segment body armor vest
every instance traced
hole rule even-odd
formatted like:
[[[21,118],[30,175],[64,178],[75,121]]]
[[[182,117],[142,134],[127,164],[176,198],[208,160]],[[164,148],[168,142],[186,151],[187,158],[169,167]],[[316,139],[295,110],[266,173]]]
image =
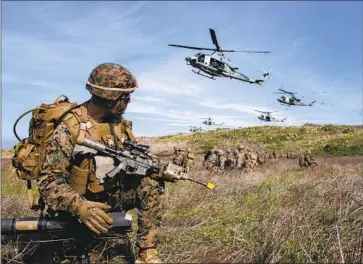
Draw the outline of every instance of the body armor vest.
[[[89,139],[113,148],[122,148],[122,144],[126,139],[135,140],[135,138],[132,132],[132,123],[122,118],[114,123],[98,123],[88,116],[86,105],[81,105],[80,107],[75,109],[62,120],[70,129],[74,142],[76,142],[75,149],[79,146],[81,146],[84,139]],[[104,187],[96,176],[96,169],[95,154],[87,153],[76,153],[74,151],[71,161],[68,178],[68,183],[71,187],[73,189],[80,194],[85,194],[86,192],[97,193],[104,191]]]

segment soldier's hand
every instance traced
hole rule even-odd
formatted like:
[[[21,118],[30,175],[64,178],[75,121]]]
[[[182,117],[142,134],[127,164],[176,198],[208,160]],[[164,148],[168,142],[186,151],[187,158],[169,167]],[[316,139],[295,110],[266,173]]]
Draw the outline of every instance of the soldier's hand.
[[[181,179],[180,175],[178,175],[178,174],[167,171],[164,171],[162,175],[162,179],[166,181],[174,182]]]
[[[108,205],[101,203],[89,201],[83,201],[77,209],[79,218],[89,229],[97,234],[103,233],[107,233],[110,228],[112,227],[113,221],[112,217],[103,210],[108,210],[112,208]]]

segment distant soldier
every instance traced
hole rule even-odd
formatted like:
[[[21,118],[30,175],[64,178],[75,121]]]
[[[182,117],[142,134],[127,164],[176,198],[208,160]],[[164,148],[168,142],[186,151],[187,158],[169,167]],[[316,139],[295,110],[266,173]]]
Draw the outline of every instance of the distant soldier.
[[[261,164],[265,163],[266,159],[265,161],[265,155],[263,151],[257,151],[257,161],[258,165],[263,165]]]
[[[232,149],[227,149],[226,152],[226,159],[225,168],[228,169],[233,169],[235,168],[235,164],[236,162],[234,153],[230,150]]]
[[[226,156],[224,154],[223,150],[219,149],[217,152],[218,158],[218,162],[216,168],[218,172],[224,171],[225,170]]]
[[[191,148],[187,148],[186,152],[184,153],[182,162],[182,166],[186,168],[188,172],[195,164],[195,157],[191,150]]]
[[[309,150],[305,152],[305,154],[300,155],[299,160],[299,164],[301,169],[306,168],[313,166],[317,166],[318,165],[311,154],[311,151]]]
[[[212,149],[209,150],[205,153],[204,158],[204,163],[208,158],[209,156],[217,150],[217,147],[215,146],[213,146]]]
[[[272,153],[274,159],[277,159],[278,157],[278,153],[276,148],[275,147]]]
[[[235,166],[237,169],[241,169],[243,165],[244,158],[244,154],[237,150],[235,150],[234,153],[235,159],[236,161]]]
[[[293,151],[288,151],[287,154],[287,158],[290,159],[295,159],[299,157],[298,153],[296,151],[292,150]]]
[[[183,164],[184,157],[187,155],[187,150],[176,147],[175,146],[174,151],[173,163],[177,165],[182,166]]]
[[[204,165],[206,169],[213,169],[216,164],[217,164],[218,160],[217,149],[215,150],[209,155],[207,159],[203,164]]]
[[[249,148],[247,148],[247,153],[245,153],[245,158],[244,167],[245,167],[247,171],[253,171],[257,165],[258,162],[257,159],[258,158],[256,153],[254,152]]]
[[[245,158],[245,150],[242,144],[238,144],[237,146],[237,150],[235,151],[236,167],[237,169],[241,169],[243,166],[243,165]]]

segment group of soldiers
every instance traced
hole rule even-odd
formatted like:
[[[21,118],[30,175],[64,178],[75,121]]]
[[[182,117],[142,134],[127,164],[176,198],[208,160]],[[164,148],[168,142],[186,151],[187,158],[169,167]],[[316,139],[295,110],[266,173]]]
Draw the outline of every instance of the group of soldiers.
[[[310,151],[300,154],[295,151],[279,152],[275,149],[273,151],[263,150],[257,150],[247,146],[243,146],[242,144],[238,144],[236,150],[228,149],[225,151],[214,146],[204,156],[203,166],[207,169],[215,172],[219,172],[236,169],[242,169],[246,171],[253,171],[257,167],[263,164],[268,160],[275,159],[298,159],[301,170],[302,169],[318,165],[312,156]],[[191,167],[195,165],[195,157],[190,148],[184,148],[174,147],[173,163],[177,165],[185,167],[189,171]]]
[[[299,159],[299,164],[301,168],[306,168],[317,164],[312,156],[310,151],[304,152],[306,153],[300,155],[295,151],[287,151],[286,153],[278,152],[276,149],[272,151],[262,150],[256,150],[246,146],[239,144],[235,150],[228,149],[224,152],[223,150],[216,147],[215,146],[205,154],[204,159],[203,166],[207,169],[212,170],[218,172],[235,169],[243,169],[246,171],[252,171],[258,166],[264,164],[267,160],[274,159],[279,159],[283,158],[292,159]]]
[[[212,170],[218,172],[227,170],[238,169],[244,169],[248,171],[254,170],[257,166],[264,163],[269,156],[266,151],[253,151],[250,147],[246,147],[241,144],[239,144],[235,150],[228,149],[224,152],[223,150],[216,147],[215,146],[205,154],[204,159],[203,166],[207,169]]]

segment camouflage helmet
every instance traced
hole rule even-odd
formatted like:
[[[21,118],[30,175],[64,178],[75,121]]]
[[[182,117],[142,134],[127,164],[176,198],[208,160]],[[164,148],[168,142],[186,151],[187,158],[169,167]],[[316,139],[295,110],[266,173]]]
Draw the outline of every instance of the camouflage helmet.
[[[219,155],[223,155],[224,154],[223,150],[219,149],[218,148],[217,152]]]
[[[226,152],[227,153],[231,153],[231,149],[227,149]]]
[[[243,145],[242,144],[238,144],[237,147],[238,151],[239,150],[243,149]]]
[[[188,147],[187,150],[187,152],[191,152],[192,151],[190,147]]]
[[[103,63],[94,68],[91,73],[89,77],[86,85],[86,89],[90,91],[90,93],[102,98],[110,100],[115,100],[120,97],[121,94],[126,93],[130,93],[134,91],[138,86],[136,79],[127,69],[122,66],[118,64],[112,63]]]

